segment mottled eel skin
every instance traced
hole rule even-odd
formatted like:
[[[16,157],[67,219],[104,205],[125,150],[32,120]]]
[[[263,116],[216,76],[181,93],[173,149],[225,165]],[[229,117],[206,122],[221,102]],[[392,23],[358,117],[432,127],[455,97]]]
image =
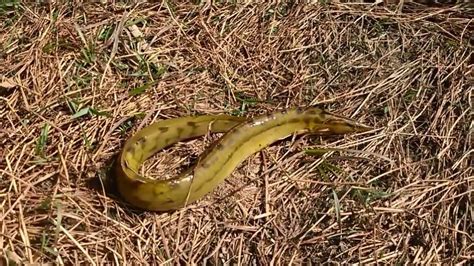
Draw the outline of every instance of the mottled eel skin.
[[[322,135],[333,135],[367,131],[371,128],[344,117],[333,114],[321,109],[312,107],[304,109],[294,109],[252,119],[225,115],[212,115],[194,116],[163,120],[150,125],[142,129],[126,142],[120,155],[115,169],[118,191],[125,200],[134,206],[142,209],[154,211],[166,211],[179,209],[199,199],[216,188],[246,158],[276,141],[294,134],[308,133]],[[195,165],[174,178],[163,180],[154,180],[143,177],[137,174],[141,164],[148,158],[160,150],[177,142],[207,134],[209,132],[227,132],[221,138],[204,152]]]

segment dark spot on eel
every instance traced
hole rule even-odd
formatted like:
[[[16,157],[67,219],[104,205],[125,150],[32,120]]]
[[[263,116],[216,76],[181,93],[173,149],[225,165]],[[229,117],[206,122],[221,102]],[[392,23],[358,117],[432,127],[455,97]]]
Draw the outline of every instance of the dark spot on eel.
[[[174,202],[172,199],[168,199],[163,202],[166,204],[170,204]]]
[[[155,197],[159,197],[165,193],[162,191],[156,192],[158,191],[153,190],[153,193]]]
[[[184,132],[184,128],[180,127],[178,127],[177,130],[177,132],[179,136]]]
[[[199,166],[203,168],[207,168],[211,165],[209,163],[201,162],[200,162]]]
[[[193,128],[196,128],[197,127],[196,122],[190,121],[189,122],[188,120],[187,125]]]
[[[141,137],[137,140],[137,144],[138,142],[143,148],[145,145],[146,141],[146,137],[144,136],[145,137]]]
[[[158,128],[160,132],[164,133],[168,131],[170,129],[167,127],[160,127]]]
[[[215,178],[211,177],[206,179],[205,179],[203,184],[205,184],[210,182]]]
[[[134,154],[135,152],[135,148],[132,144],[131,146],[127,147],[126,152],[129,153]]]
[[[215,147],[217,150],[221,150],[224,149],[224,145],[222,143],[218,143]]]
[[[297,123],[301,121],[299,118],[293,118],[289,120],[289,123]]]
[[[318,124],[323,122],[323,120],[321,120],[321,117],[314,117],[313,120],[314,123]]]
[[[310,124],[311,123],[311,119],[309,117],[305,117],[304,119],[303,117],[303,122],[306,124]]]

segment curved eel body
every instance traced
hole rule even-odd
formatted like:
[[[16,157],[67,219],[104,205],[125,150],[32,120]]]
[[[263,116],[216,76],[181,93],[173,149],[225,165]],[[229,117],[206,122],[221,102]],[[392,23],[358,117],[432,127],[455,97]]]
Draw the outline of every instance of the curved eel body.
[[[225,115],[211,115],[184,117],[159,121],[142,129],[126,142],[115,167],[118,191],[125,200],[134,206],[142,209],[154,211],[167,211],[181,208],[199,199],[216,188],[223,180],[229,176],[236,167],[248,157],[276,141],[294,134],[308,133],[322,135],[333,135],[367,131],[371,128],[344,117],[333,114],[319,108],[295,109],[251,119]],[[204,152],[195,165],[174,178],[163,180],[154,180],[143,177],[137,174],[141,164],[152,155],[160,150],[177,142],[207,134],[209,132],[227,132],[221,138]]]

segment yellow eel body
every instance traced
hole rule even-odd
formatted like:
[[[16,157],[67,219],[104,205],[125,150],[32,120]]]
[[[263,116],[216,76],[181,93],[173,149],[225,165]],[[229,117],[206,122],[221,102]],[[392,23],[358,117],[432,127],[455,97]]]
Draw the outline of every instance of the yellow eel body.
[[[208,115],[177,118],[159,121],[146,127],[139,131],[125,143],[116,165],[115,170],[118,191],[125,200],[134,206],[142,209],[154,211],[166,211],[178,209],[199,199],[216,188],[246,158],[276,141],[294,134],[308,133],[322,135],[333,135],[368,131],[370,128],[345,117],[339,116],[318,108],[309,108],[305,109],[294,109],[252,119],[225,115]],[[156,152],[177,142],[207,134],[209,132],[227,132],[216,143],[207,149],[194,165],[176,177],[165,180],[155,180],[139,176],[138,171],[141,164]]]

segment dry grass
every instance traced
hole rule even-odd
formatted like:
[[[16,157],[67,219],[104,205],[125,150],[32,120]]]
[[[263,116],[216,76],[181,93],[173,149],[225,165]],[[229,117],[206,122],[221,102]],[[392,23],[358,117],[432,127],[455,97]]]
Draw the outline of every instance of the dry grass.
[[[467,7],[422,7],[408,4],[397,12],[397,7],[338,4],[296,6],[264,4],[233,5],[155,4],[83,4],[78,2],[69,4],[15,4],[2,10],[0,81],[0,245],[4,258],[12,262],[101,263],[183,263],[299,264],[304,262],[371,263],[466,263],[474,259],[472,194],[474,181],[472,167],[472,84],[473,11]],[[94,182],[102,178],[127,137],[141,127],[158,119],[201,113],[229,113],[251,116],[295,106],[305,106],[316,103],[375,127],[374,131],[365,134],[323,139],[306,136],[277,143],[250,158],[215,192],[188,208],[172,213],[160,214],[133,210]],[[211,141],[199,139],[167,150],[148,165],[148,172],[168,174],[162,169],[177,168],[191,162]],[[308,147],[334,147],[364,152],[335,152],[323,158],[305,155],[302,150]]]

